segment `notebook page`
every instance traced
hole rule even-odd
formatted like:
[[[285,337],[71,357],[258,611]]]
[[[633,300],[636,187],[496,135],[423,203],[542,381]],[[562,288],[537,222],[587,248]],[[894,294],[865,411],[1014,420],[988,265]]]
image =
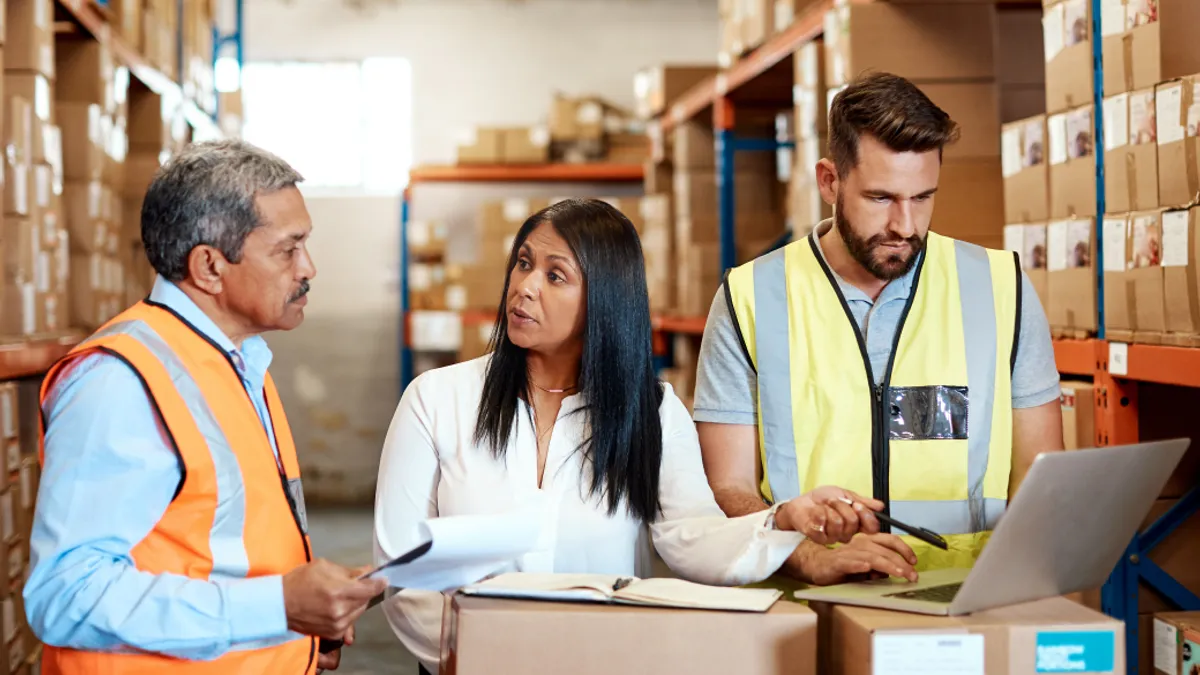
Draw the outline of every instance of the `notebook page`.
[[[600,598],[606,598],[612,595],[613,587],[621,577],[615,575],[585,574],[526,573],[515,572],[501,574],[468,587],[465,591],[480,595],[504,595],[510,597],[540,597],[553,598],[580,597],[581,593]]]
[[[781,597],[782,592],[775,589],[755,589],[709,586],[672,578],[652,578],[637,581],[616,593],[616,598],[648,604],[690,608],[756,612],[765,612]]]

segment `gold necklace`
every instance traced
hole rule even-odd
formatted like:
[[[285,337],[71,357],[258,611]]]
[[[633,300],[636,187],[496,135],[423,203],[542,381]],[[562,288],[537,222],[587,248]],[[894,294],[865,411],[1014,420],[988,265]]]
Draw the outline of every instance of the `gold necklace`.
[[[551,389],[543,387],[535,382],[531,379],[528,379],[530,383],[537,388],[548,393],[565,393],[576,389],[576,385],[571,385],[567,387],[559,389]]]

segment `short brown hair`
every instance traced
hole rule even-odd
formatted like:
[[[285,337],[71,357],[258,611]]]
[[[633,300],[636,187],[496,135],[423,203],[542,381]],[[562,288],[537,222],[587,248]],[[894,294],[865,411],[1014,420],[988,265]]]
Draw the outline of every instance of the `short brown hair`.
[[[844,178],[857,164],[859,141],[863,135],[871,136],[895,152],[924,152],[939,150],[958,139],[959,127],[948,114],[932,102],[916,85],[904,78],[888,73],[876,73],[860,76],[834,97],[829,112],[829,151],[839,176]]]

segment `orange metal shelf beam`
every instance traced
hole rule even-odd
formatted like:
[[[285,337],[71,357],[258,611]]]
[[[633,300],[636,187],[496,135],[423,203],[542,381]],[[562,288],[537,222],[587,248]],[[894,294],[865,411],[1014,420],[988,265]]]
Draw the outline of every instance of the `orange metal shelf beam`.
[[[825,14],[835,6],[835,0],[821,0],[813,5],[787,29],[769,39],[757,49],[735,63],[725,71],[698,83],[678,98],[666,115],[660,121],[661,131],[665,134],[675,126],[693,118],[713,105],[715,101],[758,77],[776,65],[803,45],[812,40],[823,32]]]
[[[64,356],[84,338],[82,334],[72,334],[58,338],[34,340],[0,345],[0,380],[9,380],[35,376],[45,373],[55,362]]]
[[[410,171],[410,183],[451,182],[636,182],[644,179],[644,170],[642,164],[587,163],[580,164],[555,163],[535,165],[461,165],[453,166],[431,165],[415,167]]]
[[[651,321],[653,330],[660,332],[679,334],[698,335],[703,334],[706,322],[706,317],[654,316]]]
[[[1097,356],[1098,350],[1103,349],[1106,343],[1091,339],[1078,340],[1074,339],[1060,339],[1053,342],[1056,363],[1059,373],[1083,376],[1093,376],[1098,368]]]
[[[128,67],[131,74],[156,93],[171,101],[181,102],[186,117],[191,126],[209,137],[218,137],[222,135],[215,121],[192,101],[185,99],[181,87],[173,78],[150,65],[144,57],[113,32],[106,18],[97,7],[87,0],[57,0],[57,4],[63,8],[86,30],[97,40],[108,45],[116,59]]]
[[[1127,374],[1113,376],[1135,381],[1192,387],[1200,387],[1200,348],[1193,348],[1136,344],[1129,344],[1128,349],[1128,359]]]

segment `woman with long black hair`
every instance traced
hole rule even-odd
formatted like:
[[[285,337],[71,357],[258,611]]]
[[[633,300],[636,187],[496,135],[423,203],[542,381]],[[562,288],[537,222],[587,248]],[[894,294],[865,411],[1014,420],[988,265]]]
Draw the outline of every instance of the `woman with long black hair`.
[[[513,562],[512,570],[647,575],[651,541],[666,564],[682,578],[717,586],[759,582],[777,571],[806,536],[819,543],[845,542],[858,531],[877,532],[878,523],[870,512],[884,505],[835,487],[822,488],[757,514],[730,520],[717,505],[705,476],[696,431],[685,407],[669,386],[658,381],[652,366],[651,325],[642,251],[637,231],[625,216],[602,200],[564,200],[531,216],[515,236],[490,356],[423,373],[406,389],[391,425],[381,459],[376,500],[375,549],[382,560],[411,548],[419,521],[442,516],[505,512],[536,498],[550,498],[557,526],[551,550]],[[443,595],[403,590],[386,602],[385,611],[396,634],[430,672],[437,672]]]

